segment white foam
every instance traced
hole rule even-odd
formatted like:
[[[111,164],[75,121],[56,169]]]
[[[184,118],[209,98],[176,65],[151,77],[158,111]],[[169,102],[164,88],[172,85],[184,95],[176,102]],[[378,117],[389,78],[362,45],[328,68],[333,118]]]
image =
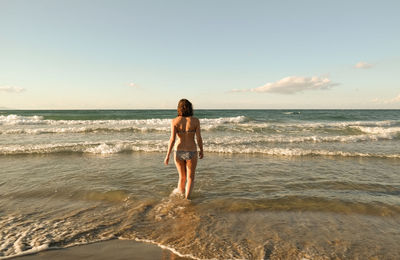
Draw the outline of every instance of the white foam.
[[[259,133],[281,133],[294,132],[303,133],[308,132],[312,133],[316,131],[321,132],[330,132],[334,131],[346,134],[356,131],[362,132],[362,127],[382,127],[382,129],[397,129],[400,122],[398,121],[373,121],[351,122],[295,122],[297,123],[289,122],[283,123],[269,122],[243,121],[239,122],[226,124],[216,124],[208,123],[202,124],[202,129],[210,131],[213,130],[219,130],[224,131],[228,130],[236,132]],[[398,131],[396,130],[388,130],[391,131]]]
[[[113,223],[98,234],[94,234],[89,238],[84,235],[87,231],[97,227],[99,223],[93,219],[93,215],[97,206],[92,206],[85,208],[80,208],[76,210],[64,211],[64,214],[51,216],[48,212],[32,212],[27,214],[11,215],[0,217],[0,225],[1,229],[0,236],[0,259],[6,259],[19,256],[36,253],[44,250],[51,249],[65,248],[70,246],[86,244],[115,238],[112,227]],[[105,218],[109,217],[113,219],[115,214],[112,210],[107,212],[102,212],[101,216]],[[54,209],[55,212],[59,212],[59,210]]]
[[[336,142],[346,143],[355,142],[373,141],[382,140],[390,140],[396,138],[399,134],[396,132],[389,133],[375,134],[349,135],[323,136],[314,135],[308,136],[302,136],[280,135],[270,135],[266,136],[262,135],[254,136],[250,136],[236,137],[228,136],[216,138],[210,138],[207,140],[207,144],[229,145],[233,145],[240,144],[247,145],[263,143],[313,143]]]
[[[276,156],[329,156],[352,157],[366,157],[389,158],[400,158],[400,154],[385,154],[367,153],[353,152],[339,151],[319,150],[317,149],[313,150],[309,149],[289,148],[248,148],[239,146],[237,147],[230,147],[228,148],[220,146],[210,146],[204,151],[209,152],[221,153],[236,154],[260,154]]]
[[[131,120],[49,120],[45,120],[40,116],[23,116],[13,115],[3,116],[0,116],[0,125],[7,126],[17,126],[12,128],[0,128],[0,134],[47,134],[52,133],[56,134],[61,133],[85,133],[106,131],[117,132],[170,132],[170,127],[171,119],[159,119],[155,118],[151,119]],[[245,116],[238,116],[236,117],[225,117],[210,119],[200,119],[203,129],[207,131],[221,125],[232,124],[236,124],[247,121]],[[41,125],[46,126],[38,128],[37,125]],[[27,125],[33,125],[28,128]]]
[[[204,118],[206,119],[200,119],[200,123],[202,124],[209,125],[219,124],[234,123],[241,123],[246,121],[247,119],[247,117],[243,116],[238,116],[234,117],[225,117],[210,119]]]
[[[5,116],[0,114],[0,125],[24,125],[29,124],[64,125],[144,125],[167,125],[169,126],[172,119],[161,119],[157,118],[147,119],[138,119],[116,120],[53,120],[45,119],[41,116],[33,115],[35,116],[21,116],[12,114]],[[238,123],[246,121],[246,116],[237,116],[235,117],[226,117],[207,119],[209,118],[200,119],[200,122],[206,124],[215,124],[234,123]]]
[[[12,115],[3,116],[5,115],[0,115],[0,125],[20,125],[39,124],[44,124],[43,117],[35,115],[36,116],[22,116],[11,114]]]
[[[170,197],[181,197],[185,195],[181,192],[180,192],[178,188],[177,188],[173,189],[173,190],[170,195]]]
[[[278,143],[325,142],[356,142],[365,141],[388,140],[400,137],[400,122],[395,120],[375,121],[319,122],[310,122],[306,123],[302,122],[288,122],[284,123],[251,121],[245,116],[210,118],[200,119],[203,131],[235,132],[254,133],[261,133],[265,135],[262,139],[261,142]],[[55,134],[111,132],[120,132],[149,133],[153,132],[168,133],[170,130],[170,125],[171,119],[159,119],[155,118],[151,119],[131,120],[44,120],[42,116],[36,116],[0,115],[0,134],[11,135],[18,135],[25,134],[29,135],[50,134]],[[89,147],[83,152],[104,154],[107,153],[115,153],[121,151],[118,147],[108,148],[104,146],[96,148]],[[252,135],[250,140],[245,140],[251,143],[255,143],[258,137]],[[327,135],[333,131],[339,135]],[[141,150],[143,149],[137,147],[132,150]],[[131,150],[130,148],[120,148],[123,150]],[[282,135],[271,135],[271,133],[276,134]]]
[[[135,241],[142,242],[144,242],[154,244],[160,247],[160,248],[168,250],[172,252],[180,257],[185,258],[190,258],[198,260],[216,260],[219,258],[199,258],[191,254],[185,254],[181,253],[174,248],[169,246],[164,245],[155,241],[147,239],[135,238]],[[244,258],[240,258],[232,257],[233,258],[228,258],[230,259],[237,260],[242,259]],[[120,238],[118,239],[124,240],[126,240],[122,238]]]
[[[303,128],[301,129],[308,128],[312,129],[319,128],[340,128],[344,129],[348,127],[366,126],[368,127],[381,126],[387,126],[387,127],[399,125],[400,121],[392,120],[386,120],[384,121],[356,121],[334,122],[303,122],[299,121],[295,123],[289,122],[284,123],[268,122],[252,123],[249,125],[257,125],[258,127],[262,127],[269,128],[267,127],[288,128]]]
[[[8,259],[16,257],[21,256],[38,253],[39,252],[44,251],[48,249],[49,249],[49,244],[45,244],[41,245],[33,247],[30,249],[22,251],[20,250],[15,253],[15,254],[8,256],[0,256],[0,259]]]
[[[167,141],[163,140],[151,140],[121,141],[117,140],[98,143],[88,143],[90,142],[76,143],[48,144],[28,145],[9,145],[0,147],[0,155],[27,154],[43,154],[63,152],[73,152],[99,154],[112,154],[124,152],[158,152],[164,153],[167,146]],[[266,148],[258,146],[242,144],[243,140],[233,140],[235,141],[216,143],[207,143],[205,146],[205,152],[216,153],[243,154],[259,154],[283,156],[331,156],[354,157],[368,157],[391,158],[400,158],[400,154],[368,153],[337,151],[333,151],[317,149],[313,150],[309,149],[289,148]]]
[[[289,112],[283,112],[283,114],[288,115],[297,114],[295,115],[300,114],[301,114],[301,112],[293,111]]]
[[[370,127],[354,126],[352,127],[358,129],[361,131],[365,133],[372,134],[389,135],[394,136],[392,135],[400,134],[400,127],[382,128],[384,127]]]
[[[103,154],[112,154],[120,152],[124,150],[124,145],[120,143],[113,145],[108,145],[104,143],[101,144],[97,146],[85,149],[84,152],[88,153]]]
[[[176,250],[175,248],[168,246],[162,244],[154,241],[153,240],[136,238],[134,240],[139,242],[143,242],[150,243],[156,245],[161,248],[164,249],[168,250],[174,253],[174,254],[179,256],[179,257],[196,259],[199,260],[203,260],[205,259],[198,258],[191,254],[183,254]],[[125,240],[124,238],[120,238],[118,239]],[[217,258],[212,258],[212,260],[216,259]]]

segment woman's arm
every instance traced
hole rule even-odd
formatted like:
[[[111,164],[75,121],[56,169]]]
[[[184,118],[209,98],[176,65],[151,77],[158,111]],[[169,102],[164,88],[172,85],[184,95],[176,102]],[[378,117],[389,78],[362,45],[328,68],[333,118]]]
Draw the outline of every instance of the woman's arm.
[[[165,158],[164,163],[166,165],[168,165],[169,161],[170,154],[173,147],[174,147],[176,136],[176,131],[173,120],[171,123],[171,134],[169,142],[167,154]]]
[[[196,133],[195,131],[196,136],[197,144],[198,145],[200,150],[199,153],[199,157],[201,160],[204,156],[203,149],[203,143],[201,135],[200,122],[198,119],[198,127],[196,129]]]

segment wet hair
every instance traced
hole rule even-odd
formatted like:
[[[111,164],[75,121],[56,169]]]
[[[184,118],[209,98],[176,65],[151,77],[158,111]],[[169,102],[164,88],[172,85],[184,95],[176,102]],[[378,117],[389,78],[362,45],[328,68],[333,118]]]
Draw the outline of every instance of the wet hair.
[[[193,116],[193,110],[192,103],[186,99],[181,99],[178,104],[177,110],[178,116],[181,116],[186,117]]]

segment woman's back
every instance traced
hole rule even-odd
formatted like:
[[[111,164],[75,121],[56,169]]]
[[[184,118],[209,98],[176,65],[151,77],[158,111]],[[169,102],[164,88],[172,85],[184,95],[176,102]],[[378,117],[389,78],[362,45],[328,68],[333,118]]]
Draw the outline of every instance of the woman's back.
[[[199,125],[199,120],[196,118],[191,116],[189,117],[178,116],[173,120],[173,124],[177,134],[179,138],[178,142],[177,147],[176,149],[182,151],[196,151],[197,149],[196,144],[194,138]]]

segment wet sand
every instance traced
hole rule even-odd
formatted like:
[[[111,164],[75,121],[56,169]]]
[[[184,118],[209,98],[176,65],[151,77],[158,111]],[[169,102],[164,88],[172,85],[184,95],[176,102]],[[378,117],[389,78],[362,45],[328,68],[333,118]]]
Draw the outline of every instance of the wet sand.
[[[28,260],[49,260],[56,259],[60,260],[81,259],[85,259],[108,260],[108,259],[121,260],[127,259],[132,260],[138,259],[143,260],[149,259],[154,260],[158,259],[169,260],[187,260],[190,258],[183,258],[176,255],[170,251],[149,243],[124,240],[114,240],[105,241],[62,249],[52,249],[33,254],[17,257],[13,259]]]

